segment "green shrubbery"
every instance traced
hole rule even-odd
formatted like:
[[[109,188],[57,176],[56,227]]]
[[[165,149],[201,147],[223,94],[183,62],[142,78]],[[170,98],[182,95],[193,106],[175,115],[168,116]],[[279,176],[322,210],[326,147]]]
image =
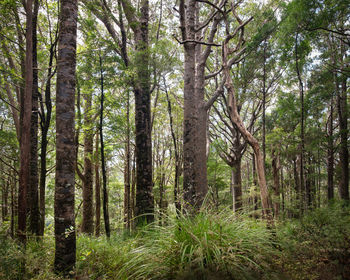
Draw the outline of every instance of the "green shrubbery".
[[[300,220],[281,222],[274,231],[268,230],[264,222],[251,219],[245,216],[236,216],[229,212],[214,213],[206,212],[192,218],[184,217],[167,217],[165,226],[149,225],[131,236],[121,233],[113,235],[108,242],[105,237],[96,238],[83,235],[78,236],[76,279],[146,279],[294,279],[348,279],[350,263],[350,220],[349,209],[336,205],[311,211]],[[52,273],[54,254],[54,241],[51,235],[38,242],[29,240],[25,256],[11,239],[0,237],[0,279],[22,279],[20,273],[21,263],[26,260],[26,279],[52,280],[61,278]]]
[[[320,208],[309,212],[301,219],[287,222],[277,231],[282,248],[285,267],[294,279],[350,279],[350,209],[339,204],[335,203],[327,208]]]

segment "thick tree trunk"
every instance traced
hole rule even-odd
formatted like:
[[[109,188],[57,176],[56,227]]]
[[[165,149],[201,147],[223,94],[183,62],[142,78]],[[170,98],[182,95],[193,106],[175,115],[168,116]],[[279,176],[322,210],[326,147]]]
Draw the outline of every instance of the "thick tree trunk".
[[[97,131],[96,133],[95,148],[95,218],[95,235],[98,236],[100,235],[100,228],[101,224],[100,220],[101,214],[101,200],[100,196],[101,192],[100,184],[99,163],[99,135]]]
[[[75,114],[74,109],[76,80],[75,76],[76,60],[76,42],[78,7],[76,0],[62,0],[60,9],[59,34],[57,68],[56,118],[56,169],[55,192],[55,239],[56,243],[55,252],[55,272],[67,275],[74,269],[76,258],[76,240],[75,217],[74,209],[75,203],[75,166],[76,160],[74,132],[75,132],[74,122]]]
[[[30,139],[31,119],[32,101],[33,79],[33,45],[32,38],[33,30],[32,26],[33,22],[32,14],[32,0],[27,0],[26,5],[26,47],[25,70],[25,87],[23,95],[21,98],[21,126],[20,149],[20,173],[19,178],[20,184],[19,184],[18,207],[18,237],[21,242],[25,244],[26,240],[27,207],[27,193],[29,189],[30,181],[30,158],[31,146]]]
[[[131,3],[127,0],[121,0],[125,14],[134,33],[136,52],[135,62],[136,76],[134,83],[135,105],[135,120],[136,142],[136,182],[137,186],[136,193],[136,204],[135,206],[136,224],[141,226],[144,222],[151,223],[154,219],[154,205],[153,192],[152,169],[152,158],[151,119],[150,96],[151,95],[150,84],[149,55],[148,25],[149,19],[149,0],[142,0],[140,4],[140,11],[137,17]]]
[[[207,113],[204,107],[203,101],[200,97],[205,93],[201,91],[202,87],[200,77],[196,77],[196,73],[203,75],[196,66],[196,43],[192,42],[196,39],[195,31],[197,12],[198,7],[195,0],[188,0],[185,7],[184,1],[180,1],[180,12],[184,16],[183,20],[186,22],[186,26],[181,26],[186,29],[186,37],[182,40],[189,40],[184,45],[185,56],[184,69],[184,121],[183,144],[184,164],[183,185],[185,208],[189,211],[198,210],[201,206],[208,190],[207,181],[206,156],[206,129]]]
[[[148,40],[149,3],[148,0],[143,0],[141,1],[139,29],[135,30],[136,58],[136,71],[137,79],[134,91],[135,93],[135,117],[136,139],[136,182],[137,186],[136,191],[136,200],[135,215],[139,217],[136,220],[137,225],[144,223],[145,218],[148,224],[154,220],[154,210],[152,170],[152,150],[151,127],[150,91],[150,78],[149,63]]]
[[[92,111],[92,93],[86,93],[84,97],[85,104],[84,111],[84,177],[82,190],[83,202],[83,209],[82,232],[91,235],[94,233],[94,223],[93,218],[94,214],[93,207],[93,168],[92,164],[93,144],[93,134]]]
[[[242,185],[241,158],[237,158],[233,163],[232,168],[232,190],[233,204],[233,208],[234,212],[240,212],[242,209]]]
[[[30,140],[31,144],[30,169],[30,181],[27,199],[28,205],[29,229],[28,227],[29,232],[33,235],[39,235],[39,225],[40,217],[39,208],[38,185],[39,180],[38,175],[38,107],[38,101],[39,97],[38,86],[38,73],[37,50],[37,21],[39,6],[39,0],[34,0],[33,23],[32,29],[33,51],[33,77],[32,100],[32,112],[31,119]]]

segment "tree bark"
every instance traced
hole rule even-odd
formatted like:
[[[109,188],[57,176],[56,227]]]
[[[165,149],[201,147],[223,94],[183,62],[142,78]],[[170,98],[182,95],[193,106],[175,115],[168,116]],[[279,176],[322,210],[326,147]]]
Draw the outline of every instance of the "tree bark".
[[[31,146],[30,139],[31,119],[32,101],[33,79],[33,43],[32,39],[33,31],[33,21],[32,0],[27,0],[26,5],[26,46],[25,69],[25,87],[23,95],[21,98],[21,119],[20,117],[21,125],[20,150],[20,173],[19,178],[20,184],[19,184],[18,207],[18,237],[21,243],[25,244],[26,240],[27,205],[27,193],[29,189],[30,181],[30,158]]]
[[[237,158],[233,163],[232,168],[232,185],[233,191],[232,189],[233,202],[234,212],[239,213],[242,209],[242,185],[241,158]]]
[[[142,0],[140,4],[140,11],[138,19],[131,4],[126,0],[122,0],[122,5],[128,21],[134,33],[136,49],[135,65],[136,69],[136,78],[134,82],[135,106],[136,151],[136,197],[135,214],[137,217],[136,224],[141,226],[144,222],[151,223],[154,219],[154,208],[152,172],[152,147],[151,130],[150,85],[149,56],[148,24],[149,20],[149,0]]]
[[[347,105],[347,79],[344,73],[340,80],[341,90],[338,90],[337,101],[338,112],[338,116],[340,135],[340,144],[339,157],[339,161],[341,168],[341,176],[339,184],[339,192],[341,200],[349,201],[349,163],[348,140],[348,128],[347,121],[348,123],[347,110],[348,110]],[[342,55],[344,55],[343,47],[342,45]]]
[[[55,192],[55,260],[54,265],[56,273],[61,273],[68,276],[74,268],[76,259],[76,240],[75,217],[74,209],[75,203],[75,166],[76,160],[74,132],[75,132],[74,122],[75,114],[74,109],[76,80],[75,76],[76,64],[76,43],[78,6],[76,0],[62,0],[60,9],[59,32],[57,70],[56,114],[56,169]]]
[[[51,80],[56,71],[56,70],[52,71],[53,61],[55,56],[57,41],[58,39],[56,35],[55,41],[51,44],[50,49],[49,62],[48,66],[47,81],[45,87],[45,100],[43,103],[42,96],[40,101],[41,107],[41,117],[40,121],[41,131],[41,138],[40,167],[40,175],[39,196],[40,218],[40,225],[39,236],[43,236],[45,227],[45,192],[46,186],[47,164],[46,158],[47,156],[48,136],[48,132],[50,127],[52,111],[51,90]],[[45,114],[44,103],[46,108],[46,112]]]
[[[28,204],[28,208],[29,226],[28,231],[33,235],[39,235],[39,225],[40,217],[39,208],[38,185],[39,182],[38,171],[38,106],[39,93],[38,88],[38,73],[37,50],[37,21],[39,6],[39,0],[34,0],[34,4],[32,32],[33,50],[32,57],[33,55],[33,77],[32,100],[32,112],[31,119],[30,140],[31,144],[30,169],[30,181],[27,200]]]

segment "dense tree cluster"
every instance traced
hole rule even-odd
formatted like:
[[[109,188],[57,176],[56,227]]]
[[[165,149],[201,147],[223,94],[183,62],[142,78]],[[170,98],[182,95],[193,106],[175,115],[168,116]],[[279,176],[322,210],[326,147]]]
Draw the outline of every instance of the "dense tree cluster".
[[[330,204],[336,199],[349,203],[349,136],[348,132],[349,96],[350,5],[348,1],[271,0],[267,1],[189,0],[169,1],[97,0],[27,1],[8,0],[0,2],[0,157],[1,223],[7,233],[25,245],[27,237],[42,237],[53,224],[56,243],[55,272],[70,274],[76,262],[76,234],[107,235],[118,229],[133,231],[142,225],[152,223],[166,224],[169,215],[183,213],[192,217],[208,208],[218,210],[230,207],[235,213],[248,212],[252,217],[266,219],[269,228],[279,219],[301,217],[309,211]]]

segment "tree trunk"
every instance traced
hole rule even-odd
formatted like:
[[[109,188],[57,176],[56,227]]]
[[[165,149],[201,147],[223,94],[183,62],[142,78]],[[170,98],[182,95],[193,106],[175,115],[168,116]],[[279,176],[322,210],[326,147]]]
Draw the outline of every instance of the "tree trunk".
[[[39,94],[38,89],[38,73],[37,50],[37,21],[39,6],[39,0],[34,0],[34,7],[32,25],[33,31],[32,29],[33,51],[32,55],[33,63],[33,77],[32,100],[32,113],[31,118],[30,141],[31,145],[30,168],[30,181],[27,200],[28,204],[28,208],[29,226],[28,231],[33,235],[39,235],[39,225],[40,217],[39,208],[38,185],[39,178],[38,177],[38,109],[38,99]]]
[[[337,100],[338,114],[340,137],[339,162],[341,167],[341,176],[339,184],[339,190],[340,198],[344,200],[349,201],[349,164],[348,139],[348,133],[347,128],[348,130],[347,120],[348,122],[347,113],[347,79],[345,75],[341,79],[341,91],[338,90]]]
[[[328,134],[327,136],[328,140],[327,159],[327,195],[328,201],[331,201],[334,197],[334,150],[333,129],[333,98],[332,96],[330,103],[330,110],[329,117],[327,125]],[[335,82],[335,86],[336,88],[336,84]]]
[[[4,180],[2,190],[2,220],[3,222],[8,221],[8,200],[9,190],[11,182],[10,176],[8,176],[7,180]]]
[[[174,189],[174,200],[176,211],[179,213],[181,210],[181,205],[180,194],[179,185],[180,169],[180,165],[179,152],[178,150],[176,138],[173,125],[173,120],[171,103],[168,92],[166,89],[166,95],[168,107],[168,111],[170,124],[171,133],[174,147],[175,161],[175,168]]]
[[[151,128],[150,90],[150,73],[149,68],[148,37],[149,5],[148,0],[141,0],[140,19],[140,27],[135,33],[136,53],[136,72],[137,78],[136,85],[134,90],[135,94],[135,117],[136,139],[136,182],[137,186],[136,191],[136,198],[135,215],[139,217],[136,220],[137,225],[142,224],[143,225],[145,218],[148,224],[154,220],[154,205],[152,189],[153,189],[152,172],[152,151]]]
[[[149,0],[142,0],[140,4],[140,11],[137,19],[136,15],[131,3],[127,0],[122,0],[123,8],[128,21],[134,33],[136,49],[135,65],[136,71],[136,76],[134,88],[135,100],[135,120],[136,142],[136,182],[137,186],[136,193],[136,204],[135,206],[136,224],[141,226],[144,222],[151,223],[154,219],[154,202],[153,195],[152,166],[151,111],[150,104],[150,97],[151,93],[150,86],[149,55],[148,25],[149,21]]]
[[[239,213],[242,209],[242,184],[241,165],[241,158],[237,158],[233,163],[232,168],[232,188],[233,204],[233,208],[234,212]]]
[[[76,40],[77,26],[78,6],[76,0],[62,0],[60,10],[57,70],[56,116],[56,169],[55,192],[55,239],[56,243],[55,254],[55,272],[67,275],[74,269],[76,258],[76,240],[75,217],[74,209],[75,203],[75,166],[76,160],[74,132],[75,132],[74,121],[75,115],[74,111],[76,78],[75,79],[76,57]]]
[[[82,190],[83,202],[83,209],[82,232],[91,235],[94,233],[94,223],[93,218],[94,214],[93,207],[93,168],[92,164],[93,144],[93,134],[92,111],[92,93],[86,93],[84,96],[85,105],[84,110],[84,177]]]
[[[46,160],[47,154],[48,138],[47,138],[50,125],[52,112],[51,89],[51,80],[56,71],[52,71],[53,61],[56,51],[57,39],[57,32],[54,42],[51,42],[49,60],[47,77],[47,81],[45,87],[45,102],[42,101],[42,97],[40,95],[41,112],[40,117],[41,115],[40,124],[42,133],[41,134],[40,170],[39,202],[40,208],[40,225],[39,236],[43,236],[45,227],[45,192],[46,186],[47,164]],[[46,112],[45,114],[44,103],[46,108]]]
[[[32,37],[33,33],[32,0],[27,0],[26,5],[26,47],[25,70],[25,87],[23,95],[21,98],[21,126],[20,149],[20,173],[19,178],[20,184],[19,184],[18,207],[18,238],[24,245],[26,241],[27,198],[27,193],[29,189],[30,181],[30,159],[31,145],[30,141],[31,119],[32,101],[33,79],[33,46]]]
[[[131,214],[132,212],[131,217],[132,218],[131,227],[133,229],[135,229],[135,219],[134,221],[135,215],[135,207],[136,189],[136,162],[135,153],[134,151],[133,160],[131,176]]]
[[[196,35],[195,29],[198,18],[198,6],[194,0],[188,0],[185,5],[184,1],[180,1],[180,5],[181,27],[183,40],[188,42],[184,43],[185,58],[184,65],[184,121],[183,144],[184,165],[183,182],[184,199],[185,203],[185,209],[190,212],[197,211],[201,206],[208,191],[207,180],[206,155],[206,129],[207,113],[204,107],[204,94],[202,80],[204,77],[204,70],[205,62],[200,64],[196,65],[196,57],[198,63],[200,62],[198,52],[200,52],[200,46],[195,43]]]
[[[295,40],[295,60],[297,76],[299,82],[300,98],[301,113],[300,118],[301,122],[300,123],[301,128],[300,133],[300,187],[301,195],[300,208],[302,212],[304,209],[306,199],[305,198],[304,170],[304,154],[305,146],[304,141],[305,143],[304,130],[304,119],[305,121],[304,112],[304,88],[302,80],[299,66],[298,47],[298,33],[296,33]]]
[[[107,181],[106,169],[105,162],[104,145],[103,130],[103,124],[104,102],[104,80],[103,76],[102,59],[100,55],[99,59],[100,65],[101,91],[100,112],[100,132],[101,154],[102,175],[103,197],[103,212],[105,228],[106,235],[109,240],[110,236],[110,223],[109,219],[108,202]]]
[[[258,177],[259,184],[260,188],[260,192],[264,218],[273,226],[273,221],[271,213],[271,205],[268,193],[265,175],[265,170],[264,165],[263,156],[260,150],[259,143],[253,136],[245,127],[241,119],[237,110],[236,98],[235,97],[234,88],[228,65],[227,64],[227,58],[228,50],[227,44],[224,44],[223,51],[223,69],[225,77],[225,86],[229,94],[228,103],[230,113],[230,117],[232,121],[236,126],[239,131],[251,146],[253,148],[254,154],[256,158],[256,166]]]
[[[101,207],[101,201],[100,196],[101,192],[100,185],[99,163],[99,136],[98,132],[96,132],[95,151],[95,215],[96,219],[95,224],[95,235],[98,236],[100,235],[100,227]]]
[[[263,96],[262,105],[263,109],[262,116],[262,146],[263,150],[264,166],[266,162],[266,77],[266,53],[267,43],[266,38],[263,43],[263,49],[264,47],[263,56]]]
[[[15,206],[16,197],[15,192],[17,184],[15,171],[13,175],[13,180],[11,186],[11,212],[10,229],[10,233],[12,238],[14,238],[15,234],[15,213],[16,215]]]

